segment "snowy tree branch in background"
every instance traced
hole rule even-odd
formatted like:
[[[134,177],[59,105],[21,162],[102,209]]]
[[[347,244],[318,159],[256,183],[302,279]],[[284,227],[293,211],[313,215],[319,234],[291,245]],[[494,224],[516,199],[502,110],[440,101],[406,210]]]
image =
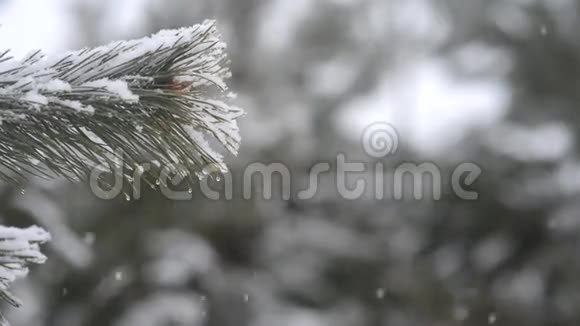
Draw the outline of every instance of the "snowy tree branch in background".
[[[230,77],[225,48],[213,21],[207,21],[189,28],[162,31],[150,37],[137,40],[116,42],[105,46],[90,48],[54,57],[47,57],[37,50],[20,60],[10,58],[8,50],[0,55],[0,178],[9,181],[19,181],[30,174],[46,178],[61,176],[74,180],[86,178],[91,169],[100,164],[112,167],[122,163],[127,179],[142,168],[140,164],[144,162],[155,162],[158,166],[177,165],[177,173],[191,177],[208,166],[224,170],[223,157],[209,146],[208,139],[214,139],[231,153],[236,154],[240,141],[237,120],[244,112],[229,104],[231,97],[224,80]]]
[[[35,226],[24,229],[15,228],[0,226],[0,297],[15,307],[21,307],[21,302],[9,292],[9,288],[12,282],[19,278],[26,276],[28,273],[28,264],[42,264],[46,261],[46,257],[40,251],[40,245],[50,240],[50,234],[43,229]],[[0,317],[0,325],[8,325],[2,316]]]

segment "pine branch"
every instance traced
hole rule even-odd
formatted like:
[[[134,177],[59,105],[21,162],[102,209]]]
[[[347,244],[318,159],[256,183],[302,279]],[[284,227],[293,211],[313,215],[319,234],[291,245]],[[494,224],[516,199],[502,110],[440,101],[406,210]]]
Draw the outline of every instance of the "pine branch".
[[[100,163],[113,168],[121,161],[127,179],[141,169],[141,163],[154,162],[159,166],[176,165],[176,173],[190,177],[208,168],[224,170],[223,157],[209,146],[207,139],[220,144],[233,155],[237,153],[240,140],[236,120],[243,115],[243,111],[229,104],[231,97],[224,80],[230,77],[224,45],[212,20],[189,28],[162,31],[150,37],[131,41],[122,41],[95,48],[89,48],[55,57],[47,57],[37,50],[21,60],[10,58],[7,51],[0,55],[0,178],[9,181],[19,181],[30,174],[46,178],[60,176],[74,180],[83,179]]]
[[[46,261],[46,257],[40,252],[40,245],[50,240],[50,234],[41,228],[35,226],[24,229],[0,226],[0,298],[15,307],[20,307],[21,303],[16,297],[9,292],[9,288],[12,282],[19,278],[25,277],[28,273],[28,264],[42,264]],[[7,321],[0,315],[0,325],[8,325]]]

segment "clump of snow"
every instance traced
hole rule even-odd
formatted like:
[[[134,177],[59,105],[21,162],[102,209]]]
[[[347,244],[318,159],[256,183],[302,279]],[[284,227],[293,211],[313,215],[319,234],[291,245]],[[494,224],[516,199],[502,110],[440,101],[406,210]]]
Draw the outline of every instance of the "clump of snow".
[[[125,101],[135,103],[139,101],[139,96],[132,93],[126,81],[120,80],[111,80],[106,78],[98,80],[87,82],[80,86],[101,88],[111,93],[117,95],[121,99]]]
[[[40,94],[36,91],[32,91],[25,93],[25,94],[22,99],[33,103],[36,104],[44,105],[48,104],[48,99],[44,96]]]
[[[28,273],[28,265],[32,263],[37,264],[43,264],[46,260],[46,256],[40,252],[40,245],[50,240],[50,234],[40,227],[34,226],[24,229],[10,227],[0,226],[0,297],[15,306],[21,306],[20,301],[13,296],[8,290],[12,282],[19,278],[25,277]]]
[[[72,86],[68,83],[59,79],[51,79],[49,82],[39,85],[38,88],[40,91],[55,92],[71,92],[72,90]]]
[[[86,105],[80,102],[81,101],[65,100],[59,100],[57,99],[53,101],[53,102],[62,106],[75,110],[79,112],[84,112],[92,114],[96,110],[90,105]]]

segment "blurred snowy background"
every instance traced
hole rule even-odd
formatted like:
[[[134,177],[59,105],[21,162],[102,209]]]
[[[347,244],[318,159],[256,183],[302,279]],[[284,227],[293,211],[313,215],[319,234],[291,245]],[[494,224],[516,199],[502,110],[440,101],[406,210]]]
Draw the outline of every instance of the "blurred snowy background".
[[[40,223],[54,234],[47,265],[35,269],[32,277],[20,282],[16,291],[25,302],[23,310],[8,310],[14,325],[161,326],[268,326],[571,325],[580,324],[580,195],[579,116],[577,109],[580,91],[580,0],[191,0],[0,0],[0,45],[21,56],[38,47],[50,53],[147,35],[160,29],[191,25],[215,17],[229,45],[233,72],[232,87],[239,95],[239,105],[249,112],[241,124],[243,143],[240,157],[228,159],[235,177],[248,162],[285,162],[297,180],[304,181],[311,165],[345,152],[350,159],[369,160],[360,149],[360,132],[374,121],[389,121],[400,130],[402,144],[398,156],[384,159],[386,167],[405,161],[431,161],[447,172],[463,161],[475,162],[485,169],[475,187],[481,197],[475,202],[461,201],[448,190],[441,201],[344,200],[327,184],[314,200],[243,200],[237,193],[232,201],[210,201],[197,194],[191,202],[168,201],[153,190],[137,201],[99,201],[86,186],[65,182],[41,183],[34,180],[24,188],[1,187],[0,214],[4,224],[20,226]]]

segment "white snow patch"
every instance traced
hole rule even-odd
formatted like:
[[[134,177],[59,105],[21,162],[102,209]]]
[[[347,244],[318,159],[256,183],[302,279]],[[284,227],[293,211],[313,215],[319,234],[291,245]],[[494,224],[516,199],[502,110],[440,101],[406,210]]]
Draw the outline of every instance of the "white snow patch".
[[[40,94],[35,90],[34,91],[30,91],[28,92],[24,95],[23,100],[27,101],[32,102],[35,104],[45,105],[48,104],[48,99],[44,96]]]
[[[86,105],[78,101],[68,100],[61,100],[55,99],[53,102],[61,105],[75,110],[81,112],[94,113],[95,109],[90,105]]]
[[[25,277],[28,273],[28,269],[27,265],[31,263],[40,264],[46,262],[46,257],[40,251],[40,244],[44,243],[50,240],[50,234],[40,227],[34,226],[24,229],[10,227],[0,226],[0,290],[2,292],[2,298],[6,300],[14,306],[21,306],[20,301],[7,291],[13,281],[19,278]]]
[[[121,99],[125,101],[134,103],[139,101],[139,96],[133,94],[130,89],[126,81],[120,80],[112,80],[106,78],[102,79],[85,83],[82,86],[102,88],[114,94],[118,95]]]
[[[53,79],[48,82],[40,85],[39,84],[38,89],[42,91],[53,92],[68,92],[72,91],[72,88],[70,84],[59,79]]]

